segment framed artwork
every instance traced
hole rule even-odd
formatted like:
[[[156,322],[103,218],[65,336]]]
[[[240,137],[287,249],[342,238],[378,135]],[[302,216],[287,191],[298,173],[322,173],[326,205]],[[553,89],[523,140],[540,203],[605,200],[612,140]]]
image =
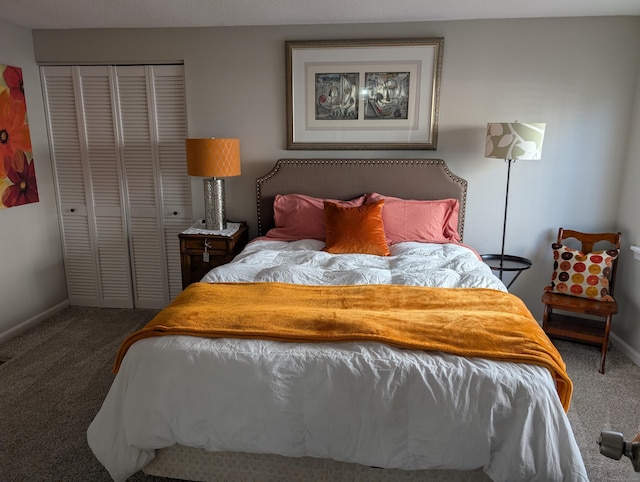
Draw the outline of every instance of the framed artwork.
[[[35,173],[23,85],[22,68],[0,64],[0,209],[38,202],[39,199]]]
[[[437,146],[437,125],[444,38],[417,38],[409,39],[319,41],[285,41],[286,66],[287,136],[287,150],[309,150],[422,149],[435,150]]]

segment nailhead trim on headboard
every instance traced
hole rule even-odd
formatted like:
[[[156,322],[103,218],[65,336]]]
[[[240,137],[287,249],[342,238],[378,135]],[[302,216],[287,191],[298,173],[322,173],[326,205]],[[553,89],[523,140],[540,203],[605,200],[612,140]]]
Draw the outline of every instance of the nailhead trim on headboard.
[[[460,212],[460,235],[462,236],[464,228],[464,218],[466,211],[466,201],[467,181],[457,176],[450,171],[444,161],[440,159],[280,159],[276,163],[272,170],[265,175],[260,177],[256,181],[256,191],[258,222],[258,235],[265,235],[265,228],[262,222],[263,217],[262,214],[262,187],[264,183],[268,181],[276,175],[282,166],[287,165],[324,165],[331,166],[354,165],[381,165],[385,164],[394,165],[438,165],[446,175],[453,183],[458,184],[464,194],[461,199]]]

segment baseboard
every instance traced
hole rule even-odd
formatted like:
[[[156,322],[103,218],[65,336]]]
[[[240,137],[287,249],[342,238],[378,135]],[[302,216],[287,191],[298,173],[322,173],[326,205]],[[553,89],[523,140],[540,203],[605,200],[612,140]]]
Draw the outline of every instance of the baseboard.
[[[640,353],[628,344],[614,333],[610,333],[610,337],[612,344],[622,351],[627,357],[631,359],[634,364],[640,366]]]
[[[69,306],[69,302],[68,299],[60,303],[31,318],[8,330],[0,334],[0,343],[7,341],[25,331],[31,327],[36,325],[47,318],[61,311]]]
[[[61,311],[69,306],[69,301],[68,299],[60,303],[29,319],[5,332],[0,333],[0,343],[7,341],[25,331],[29,328],[39,323],[45,319]],[[614,333],[610,333],[610,341],[627,356],[631,359],[634,364],[640,366],[640,353],[628,344]],[[538,320],[539,324],[542,325],[541,321]]]

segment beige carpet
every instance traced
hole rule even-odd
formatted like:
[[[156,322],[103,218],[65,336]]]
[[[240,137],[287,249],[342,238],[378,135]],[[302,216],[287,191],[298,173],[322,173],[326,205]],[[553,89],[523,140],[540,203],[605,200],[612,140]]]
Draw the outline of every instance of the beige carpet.
[[[70,307],[21,335],[0,346],[0,388],[0,481],[110,481],[108,474],[94,457],[86,443],[86,428],[99,409],[113,379],[110,369],[118,346],[127,334],[146,323],[157,311],[151,310],[126,310]],[[598,373],[599,353],[596,348],[567,342],[557,342],[558,346],[567,364],[569,373],[574,382],[574,395],[569,416],[591,480],[595,482],[627,482],[635,479],[629,459],[615,461],[600,455],[596,440],[601,430],[621,431],[629,441],[640,429],[640,369],[613,347],[608,356],[605,376]],[[152,481],[165,480],[138,473],[130,481]]]

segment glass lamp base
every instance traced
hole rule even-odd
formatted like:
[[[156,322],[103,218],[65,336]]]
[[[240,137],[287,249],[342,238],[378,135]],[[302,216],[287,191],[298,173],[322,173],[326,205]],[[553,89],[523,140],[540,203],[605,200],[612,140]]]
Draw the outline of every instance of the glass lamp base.
[[[225,195],[224,179],[216,178],[206,178],[204,182],[205,215],[206,230],[222,230],[226,229]]]

